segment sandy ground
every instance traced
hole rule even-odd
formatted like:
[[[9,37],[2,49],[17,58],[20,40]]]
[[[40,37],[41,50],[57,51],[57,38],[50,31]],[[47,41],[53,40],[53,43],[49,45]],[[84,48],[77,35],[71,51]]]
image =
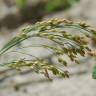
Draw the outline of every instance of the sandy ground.
[[[96,96],[96,81],[91,78],[91,74],[85,74],[81,76],[74,76],[69,79],[56,79],[52,82],[45,82],[33,83],[23,86],[17,91],[13,90],[15,89],[10,87],[8,88],[3,88],[5,89],[1,88],[0,91],[0,96]]]

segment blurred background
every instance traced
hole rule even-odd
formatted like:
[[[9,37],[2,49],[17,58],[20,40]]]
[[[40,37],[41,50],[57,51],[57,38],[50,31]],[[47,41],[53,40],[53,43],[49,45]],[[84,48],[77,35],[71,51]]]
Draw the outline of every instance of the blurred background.
[[[76,21],[81,21],[83,20],[87,22],[91,25],[95,27],[96,27],[96,0],[0,0],[0,48],[9,40],[17,34],[25,27],[29,25],[35,24],[36,22],[50,19],[55,18],[63,18]],[[28,70],[28,69],[21,72],[8,68],[2,67],[0,67],[0,96],[96,96],[96,81],[92,79],[91,73],[92,69],[92,68],[96,62],[94,59],[88,57],[83,60],[82,59],[80,65],[73,64],[69,64],[68,69],[71,74],[69,79],[65,79],[59,78],[53,76],[53,82],[48,81],[45,77],[40,74],[33,73],[32,70]],[[36,56],[48,58],[49,61],[50,59],[50,62],[54,62],[54,58],[49,58],[46,56],[50,53],[45,50],[45,53],[43,49],[34,49],[30,51],[33,52],[31,53],[36,55]],[[9,54],[11,55],[6,55],[2,57],[0,57],[0,63],[10,60],[13,58],[17,58],[19,56],[16,54],[13,55]],[[40,39],[39,40],[35,38],[34,40],[30,40],[24,43],[42,43],[46,41]],[[96,47],[95,42],[92,46]]]

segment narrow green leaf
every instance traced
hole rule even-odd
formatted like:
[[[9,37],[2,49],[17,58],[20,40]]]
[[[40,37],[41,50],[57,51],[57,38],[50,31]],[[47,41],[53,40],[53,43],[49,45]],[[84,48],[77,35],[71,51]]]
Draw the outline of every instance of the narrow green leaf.
[[[93,68],[92,73],[92,78],[95,79],[96,79],[96,64]]]

